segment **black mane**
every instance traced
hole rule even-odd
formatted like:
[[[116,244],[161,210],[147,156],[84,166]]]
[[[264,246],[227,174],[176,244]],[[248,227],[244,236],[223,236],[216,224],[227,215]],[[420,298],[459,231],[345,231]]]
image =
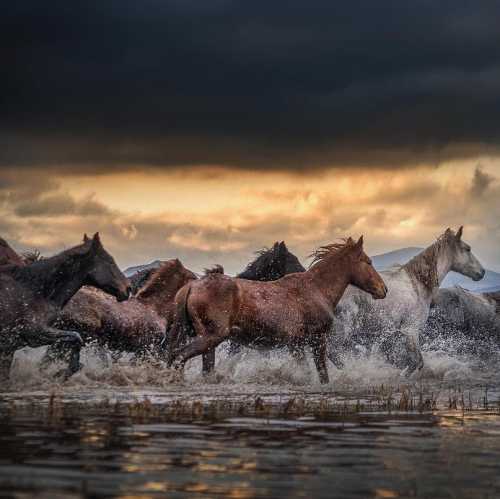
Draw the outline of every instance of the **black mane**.
[[[248,264],[244,271],[237,275],[237,277],[250,280],[269,281],[275,280],[291,273],[304,272],[305,268],[301,264],[296,256],[288,250],[284,241],[280,242],[275,242],[272,248],[264,248],[256,252],[257,258]]]

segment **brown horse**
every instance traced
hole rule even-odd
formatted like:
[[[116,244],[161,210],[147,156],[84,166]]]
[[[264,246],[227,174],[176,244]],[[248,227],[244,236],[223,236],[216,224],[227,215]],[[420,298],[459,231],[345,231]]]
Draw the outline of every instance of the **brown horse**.
[[[121,300],[127,300],[130,290],[130,284],[102,245],[98,233],[92,239],[84,238],[84,243],[54,256],[25,266],[17,265],[0,273],[0,378],[8,376],[11,362],[15,351],[26,346],[35,347],[57,343],[66,345],[71,351],[68,375],[79,370],[79,355],[82,342],[78,333],[53,327],[51,324],[59,312],[83,285],[89,285],[97,287]]]
[[[151,273],[147,281],[137,294],[126,302],[119,303],[98,290],[86,287],[81,289],[72,299],[62,312],[55,323],[59,327],[69,328],[80,332],[86,341],[93,340],[106,344],[114,350],[141,352],[156,348],[164,339],[165,331],[172,322],[174,309],[174,297],[178,290],[189,281],[196,279],[196,275],[184,267],[178,259],[173,259],[163,263],[160,268]]]
[[[310,344],[321,383],[327,383],[329,379],[326,364],[326,338],[331,329],[334,309],[349,284],[353,285],[369,293],[375,298],[380,299],[386,297],[387,289],[382,279],[373,267],[370,260],[363,250],[363,237],[356,243],[350,238],[343,244],[334,244],[323,247],[316,251],[312,266],[306,272],[290,274],[276,281],[260,282],[228,277],[220,274],[211,274],[200,280],[191,282],[180,290],[175,299],[176,308],[174,322],[171,332],[171,350],[169,362],[177,367],[183,367],[187,360],[211,350],[228,338],[247,345],[258,345],[267,347],[286,346],[300,358],[306,345]],[[196,338],[186,346],[175,350],[186,329],[193,327]],[[212,366],[205,366],[205,373],[213,370]]]
[[[0,238],[0,271],[9,269],[16,266],[24,266],[25,264],[24,260],[17,254],[3,238]]]

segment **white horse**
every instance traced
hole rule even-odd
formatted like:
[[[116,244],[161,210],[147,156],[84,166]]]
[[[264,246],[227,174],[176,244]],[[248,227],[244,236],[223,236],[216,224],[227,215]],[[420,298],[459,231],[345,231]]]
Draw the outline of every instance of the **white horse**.
[[[419,344],[419,334],[427,320],[434,291],[439,287],[449,271],[455,271],[476,281],[484,278],[485,270],[471,251],[471,247],[462,240],[463,226],[455,233],[449,228],[434,243],[404,265],[380,272],[388,288],[388,294],[384,300],[376,301],[350,286],[338,304],[335,314],[334,333],[331,339],[330,358],[337,366],[343,365],[338,354],[352,347],[357,339],[368,339],[368,343],[376,343],[389,358],[408,375],[424,366]]]

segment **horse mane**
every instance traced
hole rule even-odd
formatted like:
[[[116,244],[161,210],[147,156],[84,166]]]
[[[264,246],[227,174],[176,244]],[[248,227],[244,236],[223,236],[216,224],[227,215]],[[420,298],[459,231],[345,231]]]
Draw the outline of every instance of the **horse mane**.
[[[309,255],[309,258],[312,258],[309,268],[309,270],[328,257],[346,252],[354,247],[354,242],[351,237],[340,240],[340,242],[333,243],[326,245],[321,246]]]
[[[265,257],[271,252],[273,248],[270,248],[266,246],[265,246],[260,249],[254,252],[255,257],[252,261],[247,264],[243,271],[239,273],[237,277],[250,271],[254,270],[254,268],[259,262],[260,264],[259,259],[263,257]]]
[[[172,277],[172,269],[176,268],[182,269],[186,276],[187,274],[191,275],[193,279],[197,277],[193,273],[184,267],[178,258],[163,262],[159,268],[152,270],[145,283],[137,292],[137,297],[147,298],[161,291],[165,288],[165,282],[168,282]]]
[[[414,257],[408,262],[401,266],[411,277],[422,283],[425,288],[430,291],[439,286],[437,263],[439,255],[443,248],[448,244],[449,240],[447,233],[444,233],[432,244]]]
[[[222,265],[218,264],[217,264],[213,266],[214,267],[204,269],[204,274],[205,276],[209,276],[215,274],[224,274],[224,269]]]

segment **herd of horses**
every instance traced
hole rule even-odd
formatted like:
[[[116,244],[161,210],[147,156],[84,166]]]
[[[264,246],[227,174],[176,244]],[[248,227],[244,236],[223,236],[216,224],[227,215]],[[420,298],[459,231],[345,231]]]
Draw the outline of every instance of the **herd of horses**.
[[[128,280],[102,245],[99,234],[89,238],[85,235],[81,244],[50,258],[22,258],[0,237],[0,379],[8,379],[13,356],[19,348],[49,345],[44,362],[64,356],[68,366],[59,375],[69,377],[80,369],[80,350],[84,344],[95,341],[108,345],[112,350],[154,354],[171,366],[181,369],[189,359],[202,355],[204,374],[214,371],[216,348],[223,342],[231,342],[230,352],[237,352],[241,345],[265,349],[285,347],[297,362],[304,363],[306,348],[310,347],[321,384],[329,381],[327,359],[342,368],[344,355],[360,344],[369,349],[377,348],[408,376],[423,367],[420,336],[433,320],[436,327],[474,330],[486,316],[485,329],[499,331],[498,306],[500,295],[475,295],[459,288],[438,289],[449,271],[458,272],[474,280],[481,280],[486,272],[462,238],[463,227],[456,232],[448,228],[436,241],[406,264],[377,272],[363,249],[363,238],[322,246],[314,252],[312,262],[307,271],[282,241],[257,253],[257,258],[235,277],[226,276],[221,265],[208,270],[200,277],[184,267],[178,259],[166,261],[158,268],[140,272]]]

